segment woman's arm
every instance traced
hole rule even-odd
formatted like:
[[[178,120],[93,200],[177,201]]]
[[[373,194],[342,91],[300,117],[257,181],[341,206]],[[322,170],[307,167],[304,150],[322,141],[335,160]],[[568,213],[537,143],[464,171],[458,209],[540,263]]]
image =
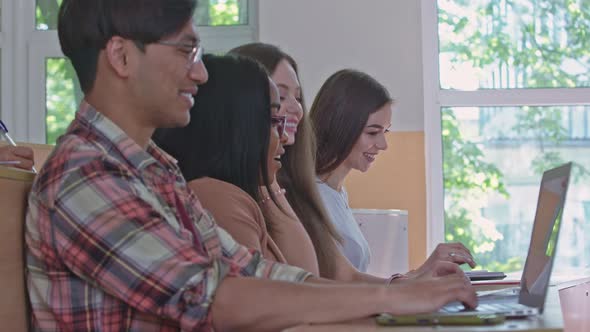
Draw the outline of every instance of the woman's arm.
[[[330,279],[332,279],[343,282],[360,282],[368,284],[378,284],[385,285],[389,282],[389,278],[382,278],[358,271],[350,262],[341,252],[342,251],[337,250],[334,257],[335,263],[335,272],[334,276],[330,276]]]
[[[378,277],[358,271],[339,251],[335,256],[336,264],[336,273],[332,279],[344,282],[360,282],[368,284],[401,284],[412,280],[425,279],[431,277],[450,275],[455,274],[465,278],[463,271],[459,267],[458,262],[441,259],[433,259],[441,255],[441,251],[450,248],[457,250],[459,247],[454,244],[449,244],[450,246],[439,246],[431,256],[430,260],[419,269],[408,272],[401,278],[392,279],[390,278],[382,278]]]

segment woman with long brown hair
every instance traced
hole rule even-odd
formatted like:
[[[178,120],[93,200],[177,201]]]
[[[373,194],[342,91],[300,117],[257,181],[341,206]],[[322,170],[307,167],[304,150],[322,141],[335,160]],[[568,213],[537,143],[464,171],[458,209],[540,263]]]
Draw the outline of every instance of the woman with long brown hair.
[[[271,232],[271,236],[275,241],[290,264],[307,268],[317,260],[321,277],[338,280],[372,282],[386,282],[391,279],[378,278],[359,271],[341,251],[343,239],[333,226],[333,222],[325,208],[316,186],[315,162],[316,150],[315,137],[308,113],[305,108],[299,77],[297,64],[292,57],[273,45],[261,43],[252,43],[235,48],[228,53],[254,58],[265,67],[279,88],[281,103],[279,114],[288,116],[287,129],[289,138],[285,145],[285,153],[281,159],[283,166],[279,171],[277,178],[278,182],[271,185],[275,192],[284,192],[285,196],[280,195],[276,201],[266,201],[260,206],[268,218],[267,223],[285,222],[302,224],[310,237],[317,259],[314,259],[305,244],[293,245],[293,234]],[[436,260],[448,261],[457,256],[448,256],[449,251],[465,252],[466,260],[452,260],[458,263],[468,262],[470,255],[462,245],[440,245],[424,265],[407,276],[417,276],[434,268]],[[292,209],[295,213],[288,213]]]
[[[353,169],[366,173],[380,152],[387,149],[386,135],[391,125],[393,100],[385,87],[368,74],[355,70],[343,69],[330,76],[320,89],[310,110],[310,115],[317,140],[316,163],[317,185],[325,207],[329,211],[330,217],[343,240],[341,248],[342,252],[358,270],[365,271],[370,261],[370,252],[368,244],[360,230],[349,206],[347,193],[343,184],[346,177]],[[434,262],[440,260],[453,262],[459,264],[468,263],[472,268],[476,265],[468,249],[460,243],[449,244],[439,244],[434,252],[418,271],[428,270]]]

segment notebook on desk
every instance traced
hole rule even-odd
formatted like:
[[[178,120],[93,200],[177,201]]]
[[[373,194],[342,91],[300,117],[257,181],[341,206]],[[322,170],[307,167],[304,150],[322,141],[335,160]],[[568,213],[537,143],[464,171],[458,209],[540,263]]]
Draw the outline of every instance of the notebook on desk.
[[[572,164],[569,163],[544,172],[541,182],[532,233],[526,261],[520,283],[520,288],[512,294],[490,294],[478,298],[479,302],[478,308],[469,312],[489,313],[502,314],[508,317],[522,317],[542,313],[549,284],[550,276],[554,260],[559,232],[561,224]],[[443,308],[440,313],[449,314],[466,312],[461,303],[451,303]]]
[[[463,305],[458,302],[449,303],[438,312],[431,314],[433,316],[488,314],[502,315],[514,318],[535,315],[543,312],[547,292],[556,249],[570,176],[572,164],[569,163],[544,172],[541,182],[530,244],[519,288],[513,288],[501,293],[488,294],[478,297],[479,305],[475,310],[465,310]]]

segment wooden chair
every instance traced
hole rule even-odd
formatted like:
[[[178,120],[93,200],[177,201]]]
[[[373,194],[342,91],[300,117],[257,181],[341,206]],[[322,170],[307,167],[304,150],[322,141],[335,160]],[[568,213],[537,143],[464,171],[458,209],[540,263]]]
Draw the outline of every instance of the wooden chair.
[[[25,265],[24,258],[24,227],[28,196],[35,174],[31,172],[0,166],[0,233],[3,237],[0,241],[0,284],[2,288],[2,294],[0,298],[0,331],[28,331],[29,314],[24,269]]]

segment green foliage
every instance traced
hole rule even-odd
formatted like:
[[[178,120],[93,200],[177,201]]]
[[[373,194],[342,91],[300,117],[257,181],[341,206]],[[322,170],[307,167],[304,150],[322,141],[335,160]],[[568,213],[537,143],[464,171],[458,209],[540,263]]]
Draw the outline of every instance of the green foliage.
[[[469,64],[475,69],[495,79],[479,82],[482,88],[497,88],[578,87],[590,85],[590,0],[488,0],[476,1],[454,0],[451,5],[439,4],[439,31],[445,31],[441,36],[440,53],[449,56],[451,64]],[[502,262],[494,260],[493,250],[502,237],[492,225],[487,225],[481,216],[479,199],[485,194],[494,193],[507,196],[502,173],[494,165],[484,161],[481,146],[462,138],[458,123],[451,109],[446,109],[442,111],[443,165],[445,196],[445,229],[447,241],[461,241],[474,252],[482,268],[493,270],[513,271],[522,268],[522,259],[517,257],[509,258]],[[518,134],[520,140],[532,143],[537,149],[537,155],[531,160],[530,169],[539,174],[551,167],[563,163],[563,158],[556,148],[568,137],[562,121],[563,109],[548,107],[524,107],[516,114],[516,124],[510,130]],[[577,177],[587,177],[590,173],[581,165],[575,164]]]
[[[501,171],[494,165],[485,161],[481,149],[478,145],[463,138],[459,129],[459,124],[451,109],[443,109],[442,116],[443,170],[445,197],[445,238],[447,242],[461,242],[475,254],[480,267],[487,268],[496,263],[492,255],[496,241],[504,239],[492,223],[480,217],[480,209],[482,205],[480,198],[487,193],[495,192],[507,197],[508,193],[505,188]]]
[[[554,107],[525,107],[517,115],[517,123],[512,129],[520,135],[524,139],[528,139],[534,141],[540,152],[532,159],[530,166],[534,173],[540,175],[546,170],[560,165],[566,162],[559,152],[555,150],[567,137],[566,129],[562,125],[563,112],[560,108]],[[574,162],[574,178],[574,182],[579,182],[586,178],[590,177],[590,172],[580,163]],[[549,145],[553,150],[546,149]]]
[[[455,62],[469,62],[476,68],[488,69],[493,68],[505,69],[510,68],[512,72],[519,73],[517,81],[511,83],[524,87],[576,87],[589,85],[588,75],[590,65],[590,0],[488,0],[473,2],[454,1],[458,6],[454,9],[448,9],[444,6],[439,7],[439,21],[441,26],[449,28],[453,35],[445,37],[449,42],[441,44],[441,53],[449,53]],[[469,20],[466,16],[473,13],[478,13]],[[497,85],[493,88],[509,87]]]
[[[47,99],[46,132],[47,142],[53,145],[56,141],[58,136],[62,134],[73,119],[76,110],[81,100],[81,92],[77,86],[78,82],[73,68],[68,60],[59,59],[47,59],[46,64],[47,79],[46,83]]]
[[[36,23],[37,29],[44,30],[57,28],[57,20],[59,8],[63,0],[36,0]]]
[[[240,14],[239,9],[238,0],[210,0],[209,5],[210,25],[214,26],[223,25],[233,25],[240,24]]]
[[[451,109],[443,109],[442,114],[442,133],[443,151],[445,157],[443,161],[443,170],[445,193],[454,199],[462,199],[465,191],[477,191],[482,193],[497,192],[507,196],[508,194],[502,182],[502,174],[495,165],[485,162],[483,158],[483,153],[478,145],[463,138],[459,129],[459,124]]]
[[[558,144],[562,141],[567,138],[567,133],[565,128],[561,125],[563,112],[560,108],[552,107],[530,107],[524,106],[517,115],[517,124],[512,129],[524,139],[532,139],[538,142],[543,152],[547,143],[554,145]]]

